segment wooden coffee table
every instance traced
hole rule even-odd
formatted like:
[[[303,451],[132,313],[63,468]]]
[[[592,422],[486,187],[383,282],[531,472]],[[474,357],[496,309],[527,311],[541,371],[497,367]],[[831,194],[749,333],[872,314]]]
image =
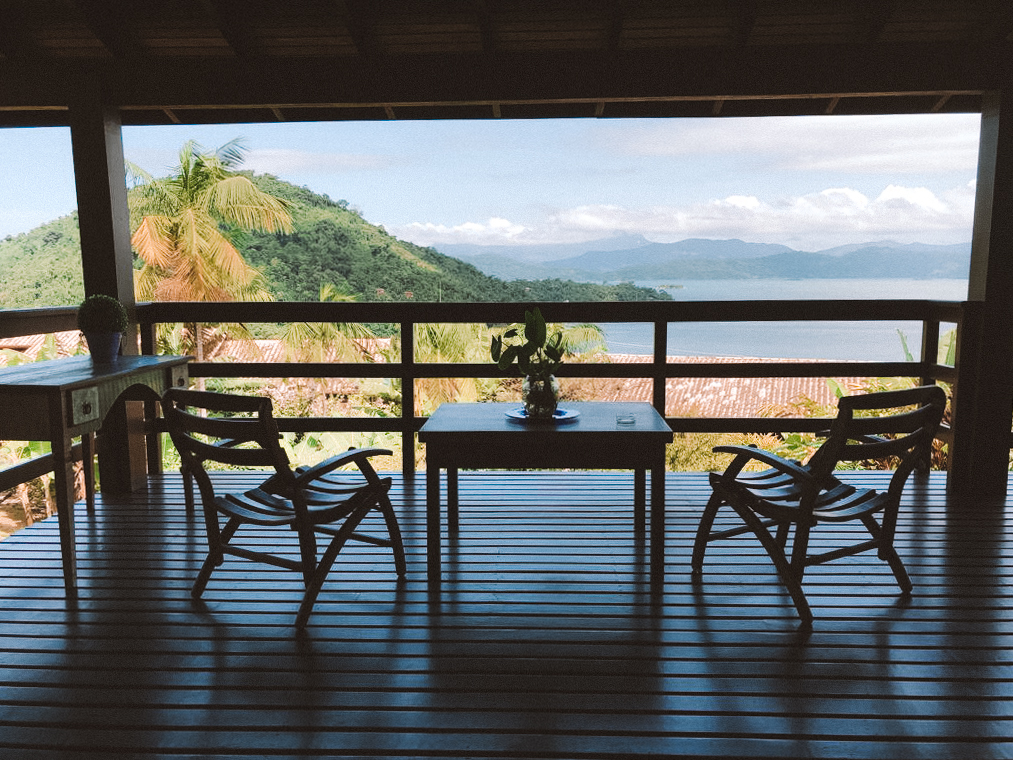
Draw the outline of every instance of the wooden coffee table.
[[[442,546],[440,496],[441,470],[447,470],[447,521],[450,534],[458,532],[458,473],[460,469],[562,468],[585,469],[632,469],[635,474],[634,520],[639,530],[644,530],[647,470],[651,470],[650,560],[652,580],[659,584],[664,578],[665,490],[665,448],[672,440],[672,431],[652,405],[642,402],[566,402],[560,407],[578,413],[574,420],[555,422],[530,422],[513,420],[507,413],[519,409],[519,403],[449,403],[440,406],[421,428],[418,439],[426,445],[427,493],[427,569],[430,586],[441,581],[441,556]],[[632,417],[632,423],[619,421],[620,416]]]

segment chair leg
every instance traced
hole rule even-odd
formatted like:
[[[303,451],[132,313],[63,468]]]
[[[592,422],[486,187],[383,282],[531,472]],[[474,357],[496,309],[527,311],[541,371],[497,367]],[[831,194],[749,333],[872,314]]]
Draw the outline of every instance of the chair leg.
[[[877,551],[878,558],[887,562],[895,577],[902,592],[908,595],[913,589],[913,584],[901,559],[892,545],[892,535],[889,540],[884,534],[885,532],[871,515],[867,515],[862,518],[862,522],[874,539],[880,541]]]
[[[760,520],[749,508],[736,506],[733,502],[731,505],[759,540],[771,559],[780,578],[790,595],[803,624],[807,626],[811,624],[814,617],[802,587],[802,576],[804,572],[804,561],[808,540],[808,527],[801,525],[797,526],[793,544],[793,557],[800,553],[804,560],[798,567],[794,567],[795,562],[789,563],[784,551]]]
[[[192,514],[195,506],[194,497],[194,491],[193,476],[189,469],[185,464],[181,464],[180,471],[183,482],[185,509],[187,514]]]
[[[691,575],[696,576],[702,575],[703,560],[715,518],[721,506],[725,503],[715,491],[711,496],[706,505],[697,530],[691,561]]]
[[[191,589],[191,596],[196,599],[201,597],[214,569],[224,563],[223,545],[228,543],[240,526],[240,521],[235,518],[230,518],[225,527],[220,530],[217,520],[217,515],[207,515],[208,525],[208,532],[209,552]]]
[[[775,539],[782,548],[786,547],[791,525],[790,521],[784,521],[779,523],[778,522]]]
[[[372,505],[362,505],[348,516],[324,552],[318,564],[306,584],[306,588],[296,617],[295,626],[300,629],[306,625],[314,604],[329,571],[341,550],[361,521],[372,508]]]
[[[399,578],[405,578],[407,570],[404,546],[398,522],[391,501],[385,493],[378,501],[377,506],[384,518],[393,551],[396,571]]]

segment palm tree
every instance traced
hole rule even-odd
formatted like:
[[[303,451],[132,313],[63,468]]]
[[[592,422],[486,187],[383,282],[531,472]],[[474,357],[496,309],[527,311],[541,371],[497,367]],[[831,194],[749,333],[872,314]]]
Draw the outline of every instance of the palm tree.
[[[266,280],[260,271],[246,263],[230,236],[237,231],[291,232],[292,224],[286,201],[259,190],[249,177],[236,173],[247,151],[239,140],[234,140],[213,151],[207,151],[191,139],[181,147],[178,165],[170,177],[155,179],[135,166],[128,167],[134,177],[140,181],[134,200],[135,211],[143,216],[132,236],[132,245],[144,263],[135,280],[139,300],[191,301],[272,300]],[[200,325],[194,324],[191,329],[197,361],[203,360],[204,335]]]

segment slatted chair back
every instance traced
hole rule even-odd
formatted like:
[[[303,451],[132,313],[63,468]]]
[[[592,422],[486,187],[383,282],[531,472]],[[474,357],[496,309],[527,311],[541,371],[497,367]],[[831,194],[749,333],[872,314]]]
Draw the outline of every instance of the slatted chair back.
[[[838,401],[838,415],[833,422],[826,441],[808,462],[809,469],[820,483],[825,482],[841,462],[853,462],[889,460],[894,472],[888,490],[891,501],[898,501],[907,479],[915,468],[930,461],[932,444],[947,403],[946,395],[942,388],[932,385],[891,391],[845,396]]]
[[[204,463],[211,462],[237,468],[269,468],[279,486],[292,482],[293,477],[288,456],[280,444],[280,433],[273,415],[273,404],[268,398],[179,389],[170,389],[163,399],[163,411],[170,436],[181,457],[185,470],[196,479],[203,499],[213,499],[213,488]],[[200,410],[208,414],[198,414],[190,409]]]

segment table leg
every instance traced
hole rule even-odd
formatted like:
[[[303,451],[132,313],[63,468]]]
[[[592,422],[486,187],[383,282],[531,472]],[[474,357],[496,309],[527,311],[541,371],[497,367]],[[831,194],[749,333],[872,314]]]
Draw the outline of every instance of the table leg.
[[[74,508],[76,495],[73,460],[71,447],[72,439],[61,434],[54,436],[51,442],[55,492],[65,589],[66,597],[75,597],[77,592],[76,553],[74,523]]]
[[[650,537],[650,558],[652,586],[659,590],[663,587],[665,576],[665,473],[664,451],[660,459],[651,469],[651,514]]]
[[[455,536],[459,533],[458,468],[457,467],[447,467],[447,504],[448,526],[448,533]]]
[[[85,433],[81,436],[82,456],[82,468],[84,477],[86,500],[86,504],[89,512],[94,511],[95,497],[94,460],[95,446],[95,433]]]
[[[644,534],[646,523],[646,470],[642,468],[634,469],[634,529],[640,534]]]
[[[427,551],[427,574],[430,585],[439,583],[441,579],[441,542],[440,495],[440,467],[434,462],[430,460],[427,464],[426,473],[426,529]]]

